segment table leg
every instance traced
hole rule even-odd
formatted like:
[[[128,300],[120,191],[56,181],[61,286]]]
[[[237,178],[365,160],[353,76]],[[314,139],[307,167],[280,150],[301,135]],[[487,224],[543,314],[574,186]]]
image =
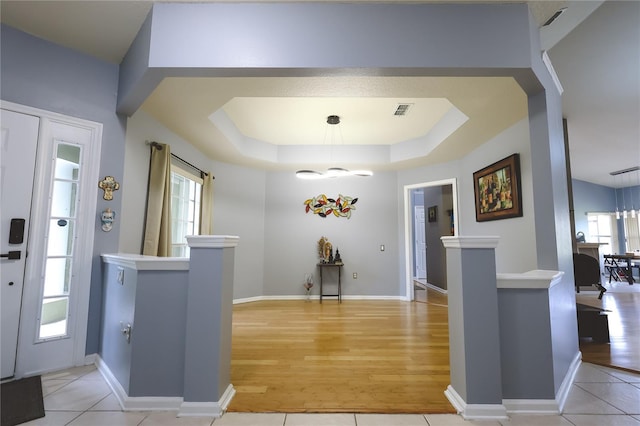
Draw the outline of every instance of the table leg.
[[[320,297],[319,295],[320,304],[322,304],[323,290],[323,286],[322,267],[319,268],[320,272]]]
[[[341,269],[342,268],[338,267],[338,298],[340,304],[341,302]]]

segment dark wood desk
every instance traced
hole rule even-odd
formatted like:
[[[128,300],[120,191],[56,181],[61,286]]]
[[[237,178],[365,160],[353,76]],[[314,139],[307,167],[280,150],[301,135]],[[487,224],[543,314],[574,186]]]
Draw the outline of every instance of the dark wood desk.
[[[341,302],[341,272],[343,264],[341,263],[338,264],[334,263],[318,263],[317,265],[319,269],[320,273],[320,303],[322,303],[323,297],[337,297],[340,304]],[[338,278],[337,284],[338,286],[337,290],[337,294],[323,294],[323,270],[326,268],[337,268]]]
[[[640,258],[630,254],[612,254],[610,255],[604,254],[604,264],[606,272],[609,273],[609,283],[613,277],[616,281],[626,280],[631,286],[634,282],[633,273],[633,268],[636,267],[640,268]]]

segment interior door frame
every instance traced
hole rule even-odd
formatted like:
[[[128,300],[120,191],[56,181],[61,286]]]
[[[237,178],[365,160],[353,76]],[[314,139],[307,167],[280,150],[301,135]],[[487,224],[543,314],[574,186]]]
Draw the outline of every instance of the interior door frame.
[[[457,178],[450,178],[441,180],[412,184],[404,186],[404,225],[405,233],[404,237],[405,247],[405,299],[412,302],[415,298],[413,282],[414,253],[413,228],[412,222],[413,212],[411,200],[411,191],[415,189],[438,186],[451,185],[452,189],[454,231],[454,235],[459,235],[460,231],[459,226]]]
[[[48,159],[51,147],[48,138],[48,123],[56,122],[86,129],[91,132],[91,141],[88,148],[87,163],[83,166],[86,170],[81,179],[82,195],[87,200],[78,212],[78,219],[79,228],[76,236],[83,239],[85,249],[77,251],[74,257],[78,265],[77,274],[77,289],[75,305],[75,318],[70,318],[69,331],[73,339],[73,348],[72,361],[74,366],[85,365],[92,262],[96,221],[97,204],[102,135],[102,124],[45,110],[1,100],[0,108],[38,117],[40,121],[34,178],[34,186],[32,190],[31,227],[27,246],[34,255],[27,257],[17,352],[17,360],[14,376],[18,378],[44,372],[48,369],[33,371],[22,363],[21,359],[28,354],[30,346],[24,342],[33,342],[34,337],[32,331],[24,329],[26,325],[23,316],[25,308],[25,297],[28,297],[34,285],[40,285],[40,278],[32,275],[42,271],[41,267],[43,248],[36,236],[43,234],[45,222],[48,218],[48,186],[45,182],[49,179],[50,167],[43,165]]]

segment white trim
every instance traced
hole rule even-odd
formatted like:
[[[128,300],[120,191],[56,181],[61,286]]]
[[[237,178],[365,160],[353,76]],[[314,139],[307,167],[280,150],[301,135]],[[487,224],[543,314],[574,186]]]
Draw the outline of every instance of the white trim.
[[[224,248],[237,247],[239,240],[239,236],[221,235],[195,235],[191,236],[186,237],[188,244],[191,248]]]
[[[102,254],[101,256],[104,262],[122,267],[131,268],[137,270],[189,270],[190,259],[183,257],[161,257],[135,254],[119,253],[113,254]]]
[[[580,351],[578,351],[575,356],[562,382],[560,387],[557,392],[556,396],[556,400],[558,405],[558,409],[561,414],[564,410],[564,407],[570,391],[575,379],[575,377],[581,364],[582,355]]]
[[[96,362],[98,355],[97,353],[93,353],[95,354],[90,354],[85,356],[84,363],[84,365],[96,365]]]
[[[537,414],[541,415],[548,414],[560,414],[562,413],[577,372],[581,363],[581,352],[577,352],[558,391],[555,399],[504,399],[503,403],[509,414]]]
[[[467,404],[464,400],[455,390],[450,384],[445,391],[445,395],[460,415],[466,420],[503,420],[508,419],[506,408],[503,404]]]
[[[257,297],[252,297],[235,299],[233,300],[233,304],[241,304],[255,302],[263,300],[262,296],[255,296]]]
[[[506,408],[508,414],[526,414],[549,415],[558,415],[560,413],[556,399],[504,399],[503,404]]]
[[[558,90],[559,94],[562,95],[564,90],[559,78],[553,66],[546,50],[542,52],[542,60],[544,64],[549,72],[554,84]]]
[[[534,270],[523,273],[501,273],[497,274],[497,288],[522,289],[548,289],[561,282],[564,273],[563,271],[541,270]]]
[[[307,299],[306,295],[270,295],[266,296],[257,296],[246,298],[233,299],[233,304],[239,304],[263,301],[272,301],[301,300],[305,300]],[[406,296],[392,295],[342,295],[342,300],[392,300],[407,301]],[[310,300],[319,300],[319,295],[311,295]],[[332,298],[327,300],[337,301],[336,297],[332,295]]]
[[[109,368],[99,355],[96,355],[96,366],[108,385],[111,389],[120,406],[123,411],[178,411],[183,401],[183,397],[129,397],[122,386],[115,377]]]
[[[427,282],[426,284],[420,284],[430,289],[443,294],[448,294],[448,290],[446,290],[434,285]]]
[[[214,417],[218,418],[222,416],[226,410],[229,404],[235,395],[236,391],[230,383],[218,402],[183,402],[180,407],[177,417]]]
[[[395,300],[406,301],[405,296],[378,295],[342,295],[342,300]]]
[[[479,249],[490,248],[496,248],[499,241],[499,236],[452,236],[448,237],[441,237],[442,244],[447,248],[458,248],[462,249],[469,248],[475,248]]]
[[[411,208],[410,196],[411,190],[421,188],[448,185],[452,185],[452,194],[454,221],[454,229],[455,235],[460,235],[460,224],[458,210],[457,178],[450,178],[441,180],[414,184],[404,185],[404,231],[405,275],[405,295],[403,300],[411,301],[415,299],[413,285],[413,277],[412,264],[414,255],[413,251],[412,226],[411,227],[413,212]]]
[[[72,291],[75,295],[69,298],[68,335],[73,339],[72,352],[72,365],[82,365],[85,360],[86,345],[89,311],[90,289],[93,254],[98,193],[98,186],[94,183],[99,180],[103,127],[101,123],[15,103],[0,100],[0,108],[39,117],[40,123],[32,200],[30,240],[27,244],[32,255],[27,261],[26,269],[33,274],[25,273],[25,282],[19,332],[23,337],[19,337],[17,352],[19,361],[16,362],[16,375],[21,376],[34,367],[30,364],[37,363],[31,347],[38,340],[37,331],[34,341],[32,330],[25,330],[26,324],[23,315],[32,316],[30,303],[24,303],[24,299],[34,288],[27,290],[27,285],[33,286],[43,268],[42,264],[36,266],[33,262],[43,261],[45,249],[42,241],[34,243],[31,239],[43,235],[46,228],[45,222],[48,212],[43,207],[49,198],[49,190],[46,184],[50,179],[50,167],[51,143],[44,144],[44,137],[52,137],[51,125],[60,124],[81,129],[90,132],[89,142],[82,145],[83,168],[81,173],[77,215],[78,223],[75,234],[76,244],[74,251],[75,276]]]

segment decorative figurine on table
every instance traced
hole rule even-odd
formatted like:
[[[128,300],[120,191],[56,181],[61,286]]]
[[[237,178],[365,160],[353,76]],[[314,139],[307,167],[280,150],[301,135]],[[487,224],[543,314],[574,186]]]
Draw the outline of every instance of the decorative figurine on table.
[[[303,285],[306,291],[306,301],[310,301],[311,295],[311,290],[314,284],[313,281],[313,275],[311,274],[305,274],[305,281]]]
[[[343,264],[339,250],[340,249],[336,249],[336,254],[334,259],[334,263],[339,265]]]
[[[318,254],[320,259],[320,263],[330,263],[330,257],[332,254],[332,245],[326,237],[322,237],[318,242]]]

